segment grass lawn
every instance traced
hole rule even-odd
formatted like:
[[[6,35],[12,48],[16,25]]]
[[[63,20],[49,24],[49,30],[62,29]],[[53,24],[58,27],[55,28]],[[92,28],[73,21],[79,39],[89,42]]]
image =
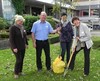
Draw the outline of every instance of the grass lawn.
[[[91,51],[90,58],[90,75],[85,77],[83,76],[84,60],[84,56],[82,51],[78,54],[76,58],[75,67],[73,71],[69,71],[66,76],[65,79],[62,75],[64,74],[56,74],[52,72],[53,73],[50,73],[46,71],[45,62],[44,51],[42,55],[42,60],[43,68],[42,72],[37,72],[36,65],[36,61],[35,50],[32,45],[32,41],[30,39],[29,42],[29,47],[26,51],[26,53],[24,61],[23,72],[27,75],[25,76],[21,76],[20,78],[16,79],[13,78],[13,70],[15,62],[15,58],[10,49],[2,50],[0,50],[0,81],[100,81],[100,37],[94,37],[92,38],[94,42],[94,43],[93,47]],[[59,44],[51,44],[51,61],[53,62],[56,57],[60,54],[60,48]]]

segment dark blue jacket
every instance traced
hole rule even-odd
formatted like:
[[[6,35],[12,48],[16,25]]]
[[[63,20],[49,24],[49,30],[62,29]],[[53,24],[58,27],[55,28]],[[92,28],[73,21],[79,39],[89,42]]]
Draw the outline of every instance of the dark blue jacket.
[[[65,27],[62,27],[61,30],[60,38],[60,42],[71,42],[73,38],[73,34],[74,36],[73,31],[73,30],[72,26],[70,22],[68,22]]]

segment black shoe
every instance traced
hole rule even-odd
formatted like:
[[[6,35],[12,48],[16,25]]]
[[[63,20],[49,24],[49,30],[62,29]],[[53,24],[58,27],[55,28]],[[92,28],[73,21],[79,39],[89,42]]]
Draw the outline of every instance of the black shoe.
[[[49,72],[53,72],[54,71],[50,68],[46,70]]]
[[[74,69],[69,67],[69,68],[67,69],[72,71]]]
[[[46,70],[52,72],[54,70],[50,69],[48,69]]]
[[[48,71],[52,69],[51,68],[47,68]]]

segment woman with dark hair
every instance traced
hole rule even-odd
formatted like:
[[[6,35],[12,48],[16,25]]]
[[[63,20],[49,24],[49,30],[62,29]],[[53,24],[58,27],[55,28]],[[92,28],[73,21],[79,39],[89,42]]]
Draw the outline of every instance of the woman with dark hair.
[[[84,76],[85,76],[89,75],[90,61],[90,51],[93,44],[92,39],[91,41],[91,36],[88,26],[84,23],[80,22],[80,19],[78,17],[74,17],[72,20],[72,22],[74,25],[74,39],[72,39],[77,41],[77,44],[75,48],[73,43],[72,46],[73,51],[74,49],[74,53],[69,67],[70,67],[71,70],[75,69],[74,68],[74,64],[76,56],[76,55],[79,51],[83,49],[84,51]]]
[[[60,37],[61,53],[62,59],[64,61],[65,52],[67,52],[66,57],[66,62],[68,63],[70,56],[70,48],[72,43],[73,35],[73,30],[71,22],[67,20],[67,14],[66,13],[62,13],[61,16],[61,22],[59,26],[60,28],[61,26],[61,30],[58,32]]]

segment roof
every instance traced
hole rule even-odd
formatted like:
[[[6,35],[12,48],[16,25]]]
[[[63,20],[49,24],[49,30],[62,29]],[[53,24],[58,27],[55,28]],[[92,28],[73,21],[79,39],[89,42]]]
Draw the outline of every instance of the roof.
[[[32,3],[30,4],[36,3],[45,4],[54,5],[54,0],[25,0],[27,4],[28,3]],[[62,7],[66,8],[70,8],[72,7],[68,4],[64,5],[62,5]],[[61,3],[59,2],[58,2],[59,4]]]
[[[38,1],[48,3],[53,3],[54,0],[35,0]]]

